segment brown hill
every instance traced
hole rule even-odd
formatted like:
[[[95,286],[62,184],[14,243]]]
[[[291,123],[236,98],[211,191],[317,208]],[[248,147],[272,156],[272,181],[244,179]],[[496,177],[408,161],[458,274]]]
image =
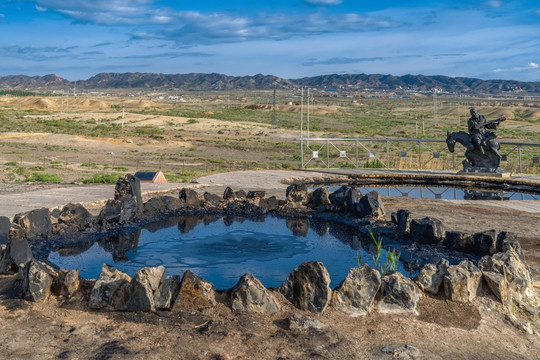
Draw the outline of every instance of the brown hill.
[[[86,80],[77,80],[77,89],[84,90],[113,89],[154,89],[184,91],[254,90],[291,89],[297,89],[301,87],[309,87],[321,90],[358,91],[370,90],[381,91],[397,91],[410,94],[417,94],[421,93],[430,94],[435,88],[444,92],[460,94],[506,94],[510,95],[531,94],[540,94],[540,82],[528,82],[509,80],[485,80],[461,77],[410,75],[398,76],[378,74],[335,74],[295,79],[285,79],[274,76],[258,74],[253,76],[229,76],[215,73],[207,74],[195,73],[183,74],[137,73],[100,73]],[[61,78],[56,75],[37,76],[31,77],[23,75],[11,75],[0,78],[0,88],[30,90],[46,90],[73,89],[74,83]]]

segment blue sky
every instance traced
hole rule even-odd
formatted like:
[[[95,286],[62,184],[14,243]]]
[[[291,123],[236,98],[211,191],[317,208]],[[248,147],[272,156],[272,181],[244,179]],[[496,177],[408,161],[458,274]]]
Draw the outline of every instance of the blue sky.
[[[490,79],[509,79],[540,82],[540,1],[475,0],[439,1],[405,0],[395,1],[331,0],[290,0],[286,1],[226,0],[182,1],[154,0],[0,0],[0,76],[13,74],[42,75],[54,73],[70,80],[86,79],[100,72],[221,73],[229,75],[253,75],[259,73],[291,78],[338,73],[376,73],[397,75],[412,74],[462,76]]]

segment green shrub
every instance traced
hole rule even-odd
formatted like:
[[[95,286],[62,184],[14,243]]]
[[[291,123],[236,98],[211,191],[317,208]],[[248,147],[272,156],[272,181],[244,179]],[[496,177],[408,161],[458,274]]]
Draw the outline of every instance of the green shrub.
[[[157,127],[158,126],[152,125],[143,125],[145,126],[141,126],[134,129],[135,134],[141,136],[147,136],[159,134],[164,134],[164,130]]]
[[[8,161],[10,162],[6,162],[5,165],[10,166],[17,166],[18,164],[18,162],[14,161]]]
[[[367,160],[364,165],[364,168],[383,168],[385,167],[383,163],[379,160],[377,159],[373,159],[375,160]]]
[[[118,180],[121,175],[119,174],[95,174],[90,178],[84,179],[82,182],[85,184],[97,183],[102,184],[115,184]]]
[[[381,257],[382,253],[382,244],[383,240],[380,234],[376,237],[370,229],[369,231],[370,237],[376,248],[376,252],[372,256],[375,268],[384,276],[388,272],[392,271],[397,270],[401,253],[393,249],[388,249],[386,257],[384,258]],[[362,260],[361,254],[358,254],[357,260],[358,266],[361,266]]]
[[[188,175],[184,175],[169,173],[164,173],[164,175],[168,182],[171,182],[176,183],[180,182],[184,183],[188,181],[190,178]]]
[[[117,167],[113,167],[113,170],[126,172],[130,170],[129,169],[128,167],[120,166],[115,166]]]
[[[92,168],[96,169],[100,166],[98,164],[94,163],[82,163],[81,166],[84,167]]]
[[[31,175],[26,177],[26,182],[62,182],[63,180],[61,177],[55,174],[46,173],[34,172]]]

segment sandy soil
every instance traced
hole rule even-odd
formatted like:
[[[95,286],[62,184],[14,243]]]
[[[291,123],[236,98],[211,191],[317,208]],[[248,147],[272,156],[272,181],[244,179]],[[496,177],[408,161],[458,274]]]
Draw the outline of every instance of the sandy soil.
[[[144,313],[104,313],[90,311],[75,299],[71,300],[52,298],[43,303],[31,303],[20,299],[20,285],[13,276],[0,276],[0,354],[7,359],[296,359],[389,359],[394,358],[419,359],[540,359],[540,341],[538,336],[524,333],[504,320],[505,313],[512,312],[522,321],[532,322],[535,331],[540,331],[540,316],[532,314],[520,308],[505,310],[489,293],[470,304],[453,303],[442,298],[424,296],[419,305],[419,315],[388,315],[373,311],[365,317],[353,318],[329,308],[322,315],[303,313],[328,325],[321,329],[289,330],[288,319],[293,312],[299,312],[276,292],[283,309],[273,316],[260,316],[232,312],[227,306],[224,294],[216,307],[198,311],[176,310],[172,312]],[[443,220],[448,229],[478,231],[494,228],[518,233],[527,258],[537,274],[540,267],[540,214],[484,205],[464,205],[446,201],[419,199],[383,198],[388,213],[404,208],[409,209],[414,217],[435,216]],[[256,187],[283,191],[283,185],[270,180],[271,176],[264,176]],[[205,180],[213,190],[220,193],[222,184],[214,178]],[[395,352],[387,352],[391,345]]]
[[[435,298],[424,298],[419,305],[420,315],[387,315],[374,312],[365,317],[353,318],[329,309],[322,315],[303,313],[308,317],[316,319],[328,325],[322,329],[288,330],[288,318],[292,312],[298,312],[276,293],[283,305],[282,311],[272,316],[260,316],[243,313],[233,313],[221,302],[215,308],[198,311],[183,311],[152,313],[100,313],[90,312],[76,305],[51,300],[36,304],[13,298],[14,294],[4,291],[0,295],[0,347],[3,358],[14,359],[280,359],[389,359],[393,358],[436,359],[532,359],[540,357],[540,343],[537,336],[523,333],[505,322],[499,304],[487,297],[473,304],[458,304]],[[386,345],[401,347],[406,344],[414,347],[404,353],[388,354],[381,351]],[[3,289],[9,288],[12,278],[1,277],[0,282]]]
[[[20,299],[20,283],[12,276],[0,276],[0,358],[11,359],[320,359],[540,359],[540,337],[523,332],[503,320],[507,311],[488,294],[471,304],[456,304],[437,297],[424,297],[419,304],[419,315],[385,315],[374,311],[365,317],[353,318],[330,309],[321,315],[302,313],[328,325],[318,330],[289,330],[287,318],[296,310],[278,294],[283,310],[272,316],[257,316],[233,312],[222,302],[213,308],[200,311],[180,311],[152,313],[103,313],[90,311],[77,301],[52,298],[43,303],[31,303]],[[204,153],[206,157],[218,160],[224,157],[233,161],[260,161],[266,159],[263,151],[246,151],[242,149],[212,145],[212,141],[258,136],[270,143],[299,136],[296,130],[272,129],[261,123],[228,122],[211,119],[200,119],[194,124],[186,118],[135,114],[128,111],[156,105],[152,102],[135,100],[126,103],[128,110],[125,121],[130,126],[148,125],[182,127],[181,136],[161,135],[157,137],[121,138],[92,138],[76,135],[23,132],[0,134],[0,164],[14,161],[27,168],[38,165],[53,171],[51,162],[61,161],[59,171],[67,182],[80,177],[80,172],[103,171],[105,165],[129,167],[130,171],[156,168],[157,164],[165,170],[181,173],[192,164],[187,154]],[[409,209],[414,217],[435,216],[441,219],[449,230],[479,231],[493,228],[517,232],[526,257],[533,270],[537,283],[540,276],[540,213],[496,206],[412,199],[384,198],[388,219],[392,210]],[[62,111],[51,115],[29,115],[48,119],[59,119],[76,116],[77,121],[120,122],[118,111],[111,111],[110,106],[119,102],[58,98],[52,99],[21,99],[0,98],[0,107]],[[256,181],[256,175],[243,173],[232,177],[203,178],[199,181],[208,185],[208,190],[222,193],[224,186],[230,185],[234,188],[265,189],[269,195],[284,196],[284,186],[275,180],[281,176],[271,173]],[[0,189],[0,193],[17,193],[53,189],[58,185],[27,185],[7,184]],[[533,323],[532,328],[540,333],[540,316],[529,313],[523,309],[511,309],[520,320]],[[97,163],[101,169],[81,168],[82,163]],[[12,181],[0,170],[0,181]],[[508,126],[521,126],[509,116]],[[388,350],[388,345],[395,346],[396,352],[382,352]],[[167,154],[167,163],[161,163],[162,154]],[[320,108],[320,113],[336,111]],[[403,349],[405,343],[415,348]],[[489,118],[497,116],[486,113]]]

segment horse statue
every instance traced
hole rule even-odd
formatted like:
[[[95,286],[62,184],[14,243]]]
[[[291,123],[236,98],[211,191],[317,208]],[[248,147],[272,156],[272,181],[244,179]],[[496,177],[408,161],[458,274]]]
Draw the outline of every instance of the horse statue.
[[[507,118],[501,117],[495,120],[487,121],[483,115],[479,115],[474,108],[471,108],[471,117],[468,122],[469,133],[461,131],[450,133],[448,130],[446,142],[449,150],[452,154],[455,150],[455,144],[459,143],[465,147],[465,156],[467,160],[463,160],[463,170],[459,172],[494,173],[502,173],[505,171],[500,168],[502,157],[499,152],[500,144],[496,139],[497,135],[492,131],[486,129],[494,129],[503,121]]]

